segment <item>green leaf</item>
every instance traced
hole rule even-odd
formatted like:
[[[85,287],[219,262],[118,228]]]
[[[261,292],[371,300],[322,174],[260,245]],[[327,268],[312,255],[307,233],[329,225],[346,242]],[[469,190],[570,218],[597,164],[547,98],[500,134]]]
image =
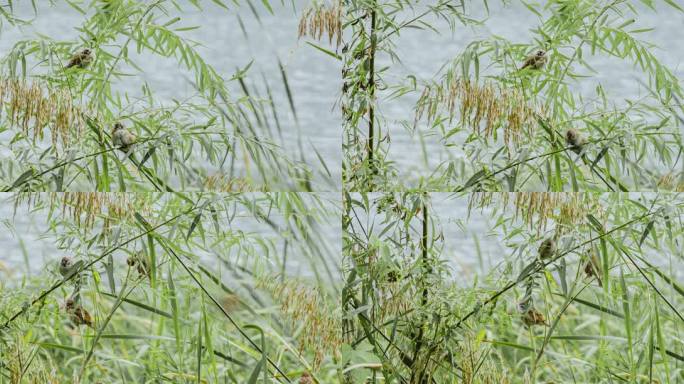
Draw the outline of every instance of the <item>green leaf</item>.
[[[201,219],[202,215],[200,211],[194,218],[189,229],[187,234],[186,235],[186,241],[189,240],[190,237],[199,223]]]
[[[639,242],[639,246],[641,246],[652,229],[654,224],[654,220],[651,220],[646,226],[642,234]]]

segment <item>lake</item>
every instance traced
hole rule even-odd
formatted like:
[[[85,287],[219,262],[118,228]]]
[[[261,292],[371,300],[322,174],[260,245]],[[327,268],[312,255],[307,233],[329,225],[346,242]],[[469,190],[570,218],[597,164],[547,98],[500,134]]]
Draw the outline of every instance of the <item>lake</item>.
[[[188,10],[174,27],[186,27],[199,26],[199,29],[183,32],[182,36],[202,44],[198,50],[208,64],[212,65],[226,79],[231,77],[238,68],[244,68],[253,61],[247,76],[247,84],[258,87],[263,98],[266,94],[262,74],[272,90],[283,132],[283,146],[290,153],[298,153],[297,142],[301,136],[305,159],[320,172],[324,172],[312,148],[321,153],[332,175],[332,185],[319,181],[317,191],[341,190],[341,112],[334,106],[341,89],[341,64],[329,56],[298,40],[298,15],[308,3],[297,0],[294,5],[273,3],[273,16],[260,4],[255,4],[259,19],[244,5],[238,11],[234,6],[229,10],[222,9],[210,2],[203,2],[204,12],[187,5]],[[131,49],[130,55],[143,71],[140,75],[117,80],[114,89],[128,93],[132,99],[142,95],[141,86],[146,81],[160,102],[168,104],[173,99],[182,100],[197,93],[192,85],[182,77],[188,72],[180,68],[175,59],[163,59],[146,52],[142,61]],[[0,31],[0,54],[4,56],[16,42],[43,34],[60,41],[77,41],[81,33],[75,29],[83,23],[84,17],[62,1],[51,7],[46,2],[39,1],[37,15],[29,27],[15,27],[5,24]],[[291,112],[278,64],[279,58],[287,73],[299,122],[298,126]],[[15,2],[16,13],[26,20],[34,17],[30,1]],[[243,95],[236,81],[229,85],[235,99]],[[248,34],[244,35],[239,25],[239,16]],[[121,66],[120,70],[134,72],[133,68]],[[164,16],[159,19],[164,21],[173,18]],[[169,6],[175,17],[179,13]]]

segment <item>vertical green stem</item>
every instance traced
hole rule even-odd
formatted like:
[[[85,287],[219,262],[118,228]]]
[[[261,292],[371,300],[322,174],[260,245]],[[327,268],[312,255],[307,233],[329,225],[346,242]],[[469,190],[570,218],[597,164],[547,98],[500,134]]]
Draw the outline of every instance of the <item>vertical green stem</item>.
[[[375,83],[375,74],[374,67],[376,48],[377,37],[376,36],[376,11],[375,7],[378,3],[374,1],[371,13],[371,30],[370,35],[371,43],[369,55],[370,65],[368,82],[367,87],[369,94],[369,100],[368,145],[368,157],[370,166],[374,174],[376,170],[373,164],[374,144],[375,129],[374,124],[374,105]]]
[[[428,284],[425,280],[431,272],[428,255],[428,207],[424,202],[421,207],[423,215],[421,245],[421,253],[422,273],[421,280],[422,290],[421,307],[425,307],[428,301]],[[411,379],[411,383],[422,383],[424,380],[423,372],[418,370],[419,362],[418,354],[422,346],[422,341],[424,334],[425,325],[423,322],[419,330],[414,351],[412,372]]]

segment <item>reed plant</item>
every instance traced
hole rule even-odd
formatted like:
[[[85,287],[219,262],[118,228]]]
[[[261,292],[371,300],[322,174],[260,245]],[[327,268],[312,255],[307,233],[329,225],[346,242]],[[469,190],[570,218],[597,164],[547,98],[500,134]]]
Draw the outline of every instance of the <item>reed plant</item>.
[[[232,73],[220,73],[202,55],[202,46],[187,34],[204,26],[189,24],[185,16],[187,12],[219,12],[229,21],[235,16],[241,24],[240,10],[249,6],[257,19],[262,12],[275,12],[268,1],[261,5],[232,3],[221,0],[210,2],[163,0],[152,1],[126,0],[99,0],[83,2],[33,2],[34,18],[49,17],[52,6],[68,7],[81,16],[82,24],[73,26],[78,32],[78,39],[65,40],[60,36],[26,35],[0,56],[0,131],[2,135],[0,171],[0,185],[4,191],[154,191],[165,192],[185,190],[241,191],[287,190],[295,191],[332,190],[340,188],[327,167],[330,158],[323,156],[299,134],[297,148],[283,138],[283,129],[298,132],[295,96],[289,86],[287,69],[278,59],[280,84],[271,84],[250,63]],[[177,63],[177,73],[167,73],[177,91],[169,101],[159,96],[158,91],[145,81],[144,63]],[[2,6],[2,28],[29,28],[33,21],[18,16],[20,5],[10,2]],[[120,150],[112,130],[117,122],[137,138],[135,145]],[[71,60],[87,50],[89,59],[85,65],[70,65]],[[289,100],[289,106],[275,103],[275,94]],[[256,31],[243,30],[245,37]],[[179,91],[189,85],[192,92]],[[277,12],[294,12],[284,7]]]
[[[339,254],[335,252],[336,241],[329,234],[339,227],[339,206],[331,194],[259,193],[229,194],[79,193],[4,194],[1,211],[29,217],[47,228],[40,241],[57,250],[38,268],[37,243],[28,250],[33,268],[22,272],[21,265],[5,264],[0,281],[0,383],[65,383],[162,382],[192,383],[333,382],[338,375],[340,310],[337,302],[341,281]],[[10,216],[2,221],[8,230],[23,231]]]
[[[584,382],[677,383],[684,379],[684,347],[682,340],[684,290],[680,284],[684,263],[678,250],[683,236],[684,201],[679,194],[631,193],[482,193],[467,194],[383,193],[351,193],[344,199],[343,250],[346,281],[342,293],[347,368],[345,382],[440,383],[533,383]],[[454,264],[483,258],[459,244],[445,245],[456,234],[445,231],[442,223],[457,222],[463,229],[470,227],[472,219],[432,207],[435,197],[459,204],[471,212],[478,210],[490,220],[477,235],[499,243],[502,251],[490,269],[470,274],[458,273]]]
[[[682,97],[681,78],[661,61],[648,33],[659,26],[640,24],[642,14],[682,14],[684,7],[676,1],[661,2],[628,0],[571,0],[515,3],[507,2],[410,2],[351,0],[344,3],[346,11],[343,81],[344,150],[343,181],[349,191],[427,190],[432,191],[584,191],[673,190],[682,182]],[[423,40],[429,33],[463,34],[475,30],[474,37],[462,47],[447,46],[453,58],[437,67],[432,57],[423,57],[427,66],[440,68],[433,76],[405,71],[399,37]],[[521,17],[527,11],[532,21],[528,40],[518,42],[519,36],[499,36],[488,31],[490,7],[496,7],[497,16]],[[602,74],[591,65],[598,60],[632,66],[634,75],[618,70]],[[621,81],[629,82],[640,92],[628,95],[611,92],[611,85]],[[413,140],[392,152],[391,138],[399,133]],[[408,117],[382,114],[383,110],[397,111],[413,103],[414,109]],[[524,65],[536,56],[540,54],[539,65]],[[661,182],[671,176],[675,183]],[[425,55],[419,49],[411,55]]]

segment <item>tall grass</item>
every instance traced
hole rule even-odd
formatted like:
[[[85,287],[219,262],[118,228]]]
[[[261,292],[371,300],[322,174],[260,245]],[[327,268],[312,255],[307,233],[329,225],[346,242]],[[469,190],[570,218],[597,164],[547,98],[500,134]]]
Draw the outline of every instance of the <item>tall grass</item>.
[[[334,351],[339,348],[338,325],[340,314],[336,304],[340,280],[339,259],[333,248],[336,243],[326,235],[337,226],[340,208],[330,195],[271,193],[218,194],[67,194],[3,195],[3,211],[16,207],[16,215],[27,215],[46,222],[45,242],[51,240],[60,253],[52,255],[37,277],[20,279],[5,270],[0,289],[0,383],[124,382],[168,381],[173,382],[297,382],[303,376],[320,383],[329,382],[337,375]],[[65,303],[69,297],[92,315],[93,326],[75,325]],[[62,276],[58,269],[63,256],[70,257],[76,269]]]
[[[349,363],[346,382],[449,383],[624,382],[677,383],[684,379],[684,347],[680,336],[684,322],[684,292],[679,281],[684,271],[684,262],[678,250],[683,234],[684,202],[678,194],[486,193],[450,196],[463,206],[470,205],[470,210],[486,208],[491,220],[485,232],[498,233],[505,250],[498,264],[485,274],[477,276],[456,275],[450,265],[461,257],[469,258],[468,249],[455,244],[456,255],[445,252],[445,242],[453,233],[445,232],[439,223],[448,219],[463,220],[466,227],[471,220],[431,208],[431,199],[437,194],[347,194],[344,204],[348,217],[343,226],[346,282],[341,301],[345,312],[344,333]],[[540,243],[547,238],[557,239],[553,251],[540,255]],[[376,363],[372,365],[357,364],[358,360]]]
[[[222,12],[221,17],[231,20],[240,11],[241,4],[215,1],[205,10],[200,2],[112,0],[80,3],[63,2],[82,17],[82,24],[73,26],[79,33],[79,41],[66,41],[57,36],[39,35],[15,42],[11,51],[2,54],[0,71],[1,85],[0,125],[3,135],[0,183],[5,191],[164,191],[187,190],[239,191],[282,190],[329,190],[337,186],[323,157],[309,155],[301,144],[296,149],[282,139],[280,119],[289,113],[296,115],[294,96],[287,82],[287,71],[280,65],[281,84],[270,84],[250,64],[231,73],[219,73],[200,53],[201,45],[186,36],[203,25],[188,25],[185,12]],[[177,62],[178,73],[169,75],[178,89],[190,83],[195,91],[188,94],[178,93],[171,102],[163,101],[144,79],[143,62]],[[139,137],[131,152],[124,154],[114,148],[110,132],[118,121]],[[68,58],[85,47],[94,53],[94,61],[85,68],[66,68]],[[10,3],[3,8],[4,23],[16,27],[30,27],[32,20],[21,20],[15,15],[18,4]],[[35,18],[50,17],[50,3],[35,3]],[[289,110],[273,102],[275,92],[286,94],[290,104]],[[139,79],[135,89],[130,89],[131,79]],[[266,11],[273,12],[271,4],[263,2]],[[264,10],[250,5],[256,15]],[[266,95],[259,93],[258,88],[265,89]],[[257,31],[245,31],[246,36]]]
[[[583,0],[511,3],[496,4],[498,16],[518,17],[528,11],[533,24],[525,27],[533,33],[528,41],[514,41],[520,36],[499,36],[489,32],[489,2],[436,2],[427,4],[386,1],[350,1],[346,2],[346,34],[343,77],[344,153],[343,180],[350,191],[368,191],[416,189],[434,191],[575,191],[680,190],[683,177],[681,155],[682,80],[657,58],[656,47],[643,36],[657,26],[639,24],[641,14],[656,12],[656,2],[620,0]],[[475,30],[475,37],[440,66],[434,65],[435,57],[424,57],[427,68],[440,68],[436,74],[403,73],[399,34],[423,41],[431,33],[465,34]],[[626,63],[636,70],[634,77],[616,69],[610,73],[599,73],[590,64],[598,60]],[[639,94],[625,95],[610,93],[611,84],[626,80],[641,87]],[[527,56],[540,50],[546,53],[546,66],[521,69]],[[391,139],[401,129],[414,140],[398,150],[410,153],[394,153]],[[383,115],[380,111],[392,109],[414,103],[413,117]],[[677,2],[667,1],[657,7],[659,15],[684,12],[684,8]],[[440,151],[446,159],[436,165],[424,142],[428,139],[435,142],[429,151]],[[429,56],[433,48],[410,53]],[[571,129],[576,139],[566,139]],[[445,50],[455,49],[451,43]]]

